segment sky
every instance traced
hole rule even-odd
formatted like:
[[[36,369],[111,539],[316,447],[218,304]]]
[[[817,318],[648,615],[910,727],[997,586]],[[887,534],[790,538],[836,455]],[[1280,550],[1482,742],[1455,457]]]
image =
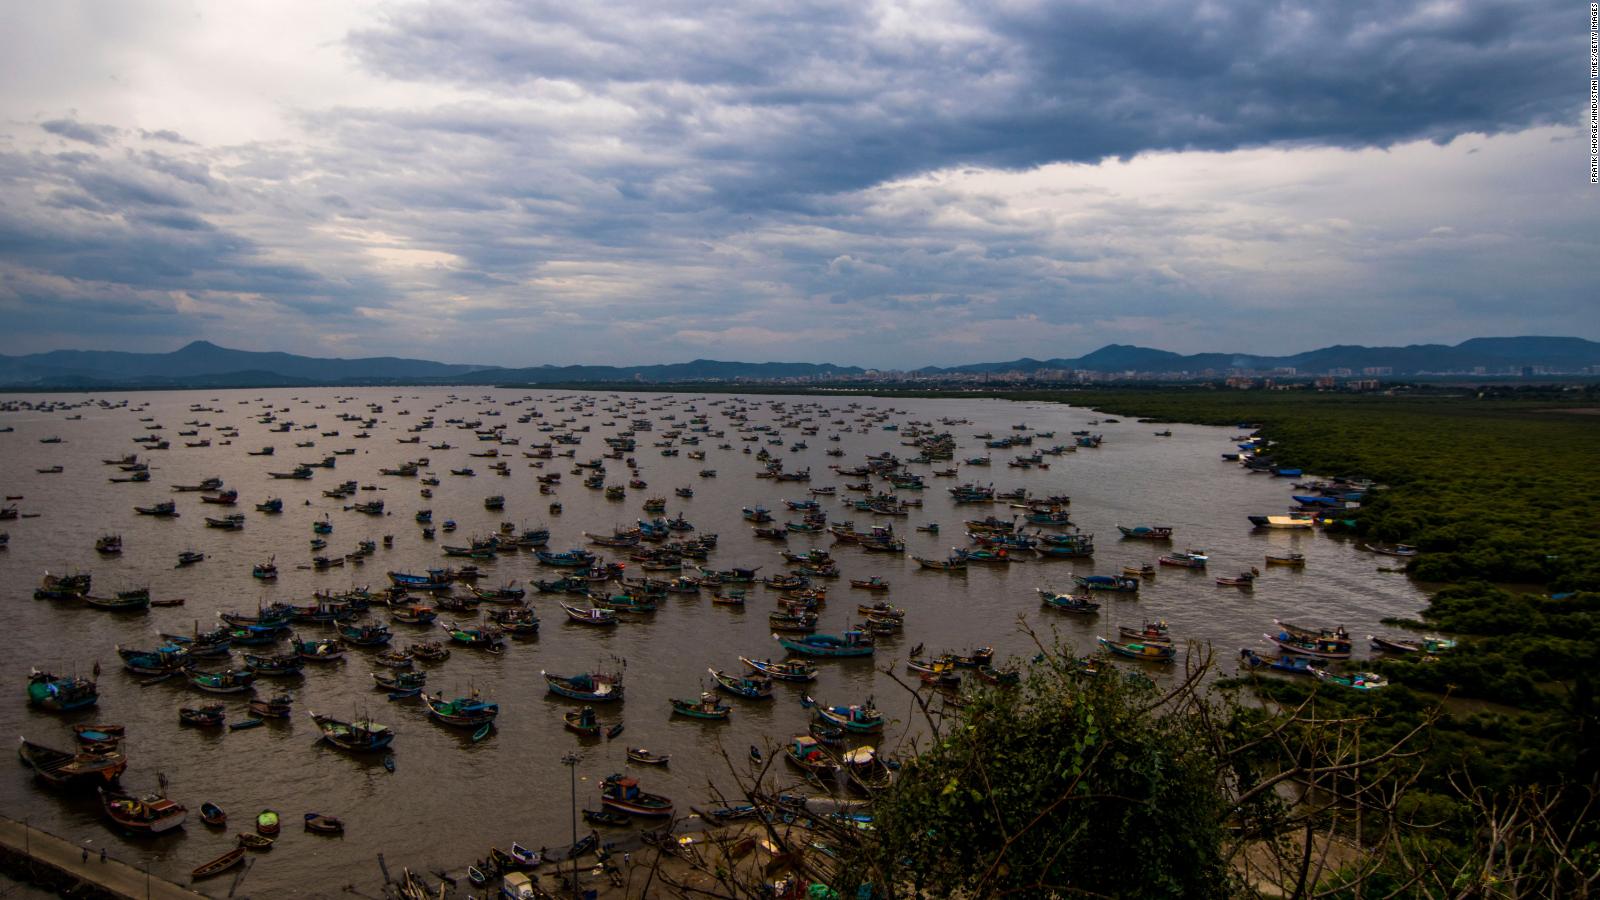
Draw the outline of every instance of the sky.
[[[67,348],[168,351],[200,338],[230,347],[332,356],[396,355],[506,366],[786,360],[895,368],[1079,355],[1111,342],[1190,352],[1292,353],[1332,344],[1398,345],[1529,334],[1600,337],[1600,187],[1588,183],[1588,4],[1486,0],[907,2],[791,0],[720,5],[659,0],[587,4],[490,0],[57,1],[0,5],[0,354]]]

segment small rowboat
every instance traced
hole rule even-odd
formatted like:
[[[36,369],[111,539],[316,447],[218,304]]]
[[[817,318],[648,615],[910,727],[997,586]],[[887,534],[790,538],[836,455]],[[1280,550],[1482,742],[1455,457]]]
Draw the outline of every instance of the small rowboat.
[[[238,845],[247,849],[266,851],[270,850],[275,842],[273,838],[250,832],[242,832],[237,834]]]
[[[324,815],[313,812],[307,812],[304,817],[304,829],[309,832],[330,835],[339,835],[344,833],[344,823],[337,817]]]
[[[200,810],[201,819],[205,825],[216,827],[225,827],[227,818],[225,812],[217,805],[208,801],[202,804]]]
[[[218,857],[192,870],[191,877],[196,880],[214,876],[234,867],[242,862],[246,851],[244,847],[235,847]]]
[[[626,752],[629,761],[647,765],[667,765],[670,760],[670,754],[653,754],[645,748],[628,748]]]

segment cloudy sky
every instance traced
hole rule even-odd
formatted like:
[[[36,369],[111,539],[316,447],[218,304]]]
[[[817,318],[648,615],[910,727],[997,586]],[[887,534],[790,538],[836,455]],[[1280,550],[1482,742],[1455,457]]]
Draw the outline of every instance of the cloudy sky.
[[[444,0],[414,2],[57,0],[0,7],[0,353],[69,347],[167,351],[199,337],[239,348],[350,356],[388,354],[503,365],[673,362],[699,357],[903,366],[1078,355],[1113,341],[1180,351],[1294,352],[1335,343],[1455,342],[1475,335],[1560,334],[1600,338],[1600,193],[1587,182],[1588,4],[1478,0],[840,2],[799,0],[724,5],[658,0],[598,3]]]

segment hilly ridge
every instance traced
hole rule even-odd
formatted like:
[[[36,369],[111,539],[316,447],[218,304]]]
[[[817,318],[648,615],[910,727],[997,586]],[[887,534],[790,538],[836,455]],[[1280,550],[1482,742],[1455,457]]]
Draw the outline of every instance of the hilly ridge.
[[[662,383],[706,381],[854,378],[867,373],[862,367],[810,363],[738,362],[698,359],[684,363],[631,366],[581,365],[509,368],[390,357],[344,359],[228,349],[202,340],[168,353],[61,350],[18,356],[0,356],[0,386],[54,389],[143,386],[162,387],[288,386],[393,383],[438,384],[541,384],[609,382]],[[1475,338],[1454,346],[1433,344],[1398,347],[1332,346],[1285,356],[1220,353],[1183,354],[1125,344],[1111,344],[1077,358],[1025,359],[916,370],[913,374],[953,376],[1046,370],[1078,370],[1102,373],[1221,373],[1231,369],[1271,370],[1291,367],[1306,375],[1339,368],[1389,367],[1395,375],[1448,371],[1468,372],[1479,366],[1492,372],[1535,365],[1568,372],[1600,365],[1600,343],[1573,337]]]

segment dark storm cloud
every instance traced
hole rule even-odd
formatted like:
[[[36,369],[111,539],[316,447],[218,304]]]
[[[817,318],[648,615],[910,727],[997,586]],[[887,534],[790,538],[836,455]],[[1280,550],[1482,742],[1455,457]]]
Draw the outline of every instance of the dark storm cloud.
[[[118,134],[118,130],[112,126],[80,122],[74,119],[55,119],[41,123],[39,127],[48,132],[69,139],[97,146],[106,146]]]
[[[557,80],[643,109],[629,128],[643,145],[686,148],[730,206],[803,208],[805,195],[858,188],[896,177],[963,163],[1022,168],[1052,161],[1088,161],[1165,149],[1227,149],[1287,141],[1354,147],[1515,129],[1563,119],[1575,108],[1567,71],[1581,46],[1569,12],[1558,5],[1477,0],[1424,6],[1388,0],[1328,4],[1253,0],[1229,4],[1076,2],[964,7],[927,21],[874,19],[871,5],[856,3],[777,3],[710,12],[698,3],[640,3],[630,6],[504,1],[473,4],[431,2],[414,5],[351,37],[351,45],[370,68],[393,77],[524,91],[532,84]]]

